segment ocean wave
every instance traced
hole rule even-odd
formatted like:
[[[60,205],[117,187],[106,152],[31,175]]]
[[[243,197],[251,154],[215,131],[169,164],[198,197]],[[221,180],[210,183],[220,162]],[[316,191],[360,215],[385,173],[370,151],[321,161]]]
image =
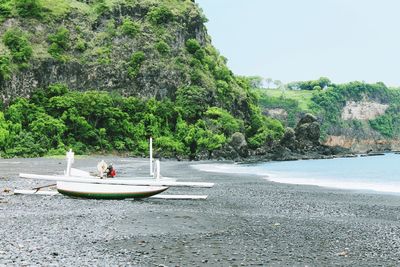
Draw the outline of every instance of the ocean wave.
[[[345,179],[336,177],[323,177],[313,174],[315,173],[299,172],[287,172],[268,170],[268,165],[264,164],[247,165],[239,164],[233,164],[229,163],[225,164],[216,163],[216,164],[211,163],[209,164],[196,164],[191,166],[200,171],[217,173],[240,174],[248,174],[257,175],[262,177],[269,181],[280,183],[302,185],[311,185],[329,188],[362,191],[391,193],[400,194],[400,181],[385,181],[383,178],[381,182],[376,180],[372,181],[366,178],[364,181],[354,177],[354,181],[348,178]]]

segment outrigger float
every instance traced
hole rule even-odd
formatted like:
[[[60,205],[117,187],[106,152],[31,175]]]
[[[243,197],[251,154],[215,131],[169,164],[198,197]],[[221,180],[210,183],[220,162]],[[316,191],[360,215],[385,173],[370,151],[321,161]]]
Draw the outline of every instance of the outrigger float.
[[[150,175],[153,175],[154,179],[149,178],[145,179],[136,177],[129,179],[102,179],[84,171],[72,168],[74,160],[74,153],[70,150],[67,154],[67,169],[64,175],[59,176],[55,175],[42,175],[36,174],[20,173],[19,176],[23,178],[52,181],[56,182],[57,191],[44,191],[39,189],[27,190],[14,190],[14,194],[47,195],[57,195],[61,194],[66,196],[73,197],[95,199],[124,199],[131,198],[136,199],[149,197],[163,199],[206,199],[207,195],[157,195],[167,190],[170,187],[197,187],[208,188],[213,187],[214,183],[186,182],[178,182],[174,179],[161,177],[160,172],[160,162],[156,159],[155,168],[153,171],[152,142],[150,138]]]

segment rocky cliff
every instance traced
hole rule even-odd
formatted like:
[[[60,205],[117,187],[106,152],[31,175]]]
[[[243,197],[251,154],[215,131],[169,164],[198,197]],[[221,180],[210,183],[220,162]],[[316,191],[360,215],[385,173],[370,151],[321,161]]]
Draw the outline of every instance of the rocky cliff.
[[[125,95],[131,95],[162,98],[166,96],[173,97],[176,89],[191,83],[190,54],[185,48],[187,40],[196,40],[200,46],[205,48],[204,52],[209,56],[217,53],[211,46],[204,24],[205,18],[196,4],[191,1],[130,1],[95,1],[60,0],[56,1],[42,1],[40,16],[21,16],[9,0],[10,13],[3,17],[0,29],[0,36],[4,36],[9,30],[19,30],[25,36],[32,50],[32,54],[23,65],[14,58],[12,48],[3,41],[0,45],[0,55],[9,58],[9,64],[0,78],[0,95],[5,103],[17,96],[29,96],[34,89],[46,87],[54,83],[65,83],[70,89],[81,90],[94,89],[120,92]],[[132,61],[132,56],[139,52],[144,57],[139,62]]]

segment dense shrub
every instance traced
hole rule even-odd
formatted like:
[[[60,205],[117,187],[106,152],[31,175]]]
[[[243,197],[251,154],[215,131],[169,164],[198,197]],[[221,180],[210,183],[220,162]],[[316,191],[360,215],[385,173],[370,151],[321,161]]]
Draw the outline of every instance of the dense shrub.
[[[131,37],[135,37],[140,30],[140,25],[129,18],[124,18],[122,24],[120,27],[123,34]]]
[[[170,51],[170,47],[167,43],[163,41],[160,41],[155,44],[156,51],[157,50],[160,54],[164,55],[168,54]]]
[[[22,17],[27,18],[29,17],[34,18],[41,18],[43,9],[42,5],[41,5],[39,0],[15,0],[15,4],[17,13]]]
[[[380,116],[373,120],[370,120],[369,122],[372,128],[376,130],[386,137],[393,137],[394,131],[393,123],[392,121],[392,117],[388,114],[386,115]]]
[[[243,121],[239,120],[235,118],[227,111],[221,108],[215,107],[210,107],[205,113],[205,119],[208,124],[210,129],[211,129],[215,132],[224,134],[226,136],[230,137],[234,133],[243,130]]]
[[[157,6],[159,7],[155,7],[151,8],[147,15],[148,20],[152,23],[155,24],[166,24],[174,20],[174,16],[170,9],[164,6]]]
[[[0,82],[3,78],[3,80],[8,79],[11,72],[11,64],[10,59],[8,56],[4,55],[0,55]]]
[[[9,136],[8,124],[4,117],[4,116],[3,112],[0,112],[0,148],[3,147],[3,148],[6,146]],[[1,150],[0,152],[1,154]]]
[[[324,89],[329,87],[334,86],[331,81],[327,78],[326,77],[322,77],[317,80],[303,81],[298,82],[294,82],[287,84],[288,89],[293,90],[319,90]]]
[[[78,39],[75,46],[75,49],[81,52],[84,52],[87,48],[88,44],[85,42],[86,41],[82,39]]]
[[[188,39],[185,44],[186,45],[186,49],[187,49],[189,53],[194,54],[200,49],[201,49],[201,47],[197,40],[195,39]]]
[[[11,2],[0,2],[0,22],[1,22],[6,18],[11,16],[12,11]]]
[[[128,69],[128,74],[131,78],[135,78],[137,75],[142,64],[145,59],[145,55],[143,51],[137,51],[133,53],[130,59]]]
[[[50,45],[48,49],[49,54],[53,56],[56,60],[64,62],[67,61],[68,58],[64,53],[68,50],[69,46],[70,39],[69,38],[70,34],[69,30],[64,27],[60,27],[57,31],[57,32],[48,36],[48,39],[50,43]]]
[[[94,8],[95,12],[99,15],[101,15],[109,10],[109,7],[107,5],[105,0],[94,0]]]
[[[17,63],[24,63],[28,62],[32,55],[32,49],[30,41],[28,39],[27,34],[18,29],[14,28],[15,29],[10,29],[4,34],[3,39],[3,43],[10,49],[13,61]]]
[[[189,86],[183,87],[178,89],[176,93],[176,105],[179,107],[182,117],[189,122],[192,123],[199,119],[208,108],[208,104],[207,97],[208,92],[204,88],[197,86]]]

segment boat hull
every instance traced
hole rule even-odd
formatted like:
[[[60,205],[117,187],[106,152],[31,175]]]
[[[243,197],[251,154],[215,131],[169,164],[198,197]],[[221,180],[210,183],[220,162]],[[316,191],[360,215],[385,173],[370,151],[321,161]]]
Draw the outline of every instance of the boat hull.
[[[168,187],[162,186],[137,186],[125,185],[103,184],[82,183],[66,182],[57,182],[57,188],[58,192],[64,195],[72,197],[95,199],[113,199],[140,198],[144,198],[152,196],[160,193],[168,189]]]

